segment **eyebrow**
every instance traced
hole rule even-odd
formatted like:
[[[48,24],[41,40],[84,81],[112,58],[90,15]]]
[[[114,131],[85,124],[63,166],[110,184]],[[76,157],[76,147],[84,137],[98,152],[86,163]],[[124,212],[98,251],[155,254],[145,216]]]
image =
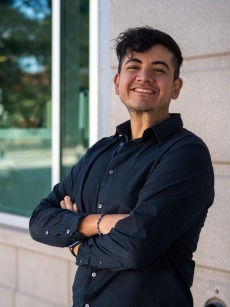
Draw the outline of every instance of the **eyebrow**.
[[[155,61],[151,63],[154,65],[159,65],[159,64],[164,66],[169,70],[170,70],[168,64],[166,62],[162,61]],[[132,62],[136,62],[142,64],[142,61],[140,59],[136,58],[132,58],[130,59],[129,59],[125,62],[125,66],[126,65]]]

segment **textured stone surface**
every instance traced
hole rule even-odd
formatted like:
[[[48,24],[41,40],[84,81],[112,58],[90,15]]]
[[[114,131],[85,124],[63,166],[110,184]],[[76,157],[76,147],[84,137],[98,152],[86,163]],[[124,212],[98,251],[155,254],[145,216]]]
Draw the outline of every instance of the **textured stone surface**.
[[[19,290],[25,293],[28,293],[33,296],[41,298],[48,301],[52,298],[52,302],[60,305],[65,306],[68,304],[69,287],[70,287],[68,275],[68,265],[67,261],[58,258],[40,254],[38,253],[30,252],[27,250],[19,250],[18,261],[18,269],[19,273],[18,282],[18,286]]]
[[[172,2],[165,0],[144,0],[140,1],[126,0],[111,0],[111,38],[115,38],[121,32],[130,27],[143,26],[148,25],[166,32],[173,36],[177,41],[181,47],[185,56],[191,56],[199,54],[209,54],[223,52],[228,52],[230,49],[229,23],[230,7],[230,2],[227,0],[218,1],[214,0],[205,0],[201,1],[197,0],[192,1],[188,0],[176,0]]]
[[[223,301],[229,307],[230,297],[230,273],[224,271],[214,270],[204,267],[196,266],[195,276],[194,283],[192,289],[194,300],[194,307],[200,307],[205,306],[205,303],[211,298],[218,298]]]
[[[230,90],[230,4],[228,0],[219,1],[213,0],[196,1],[184,0],[166,1],[158,0],[128,1],[111,0],[111,39],[116,38],[119,33],[130,27],[149,25],[169,33],[180,45],[185,60],[181,72],[184,83],[179,99],[171,103],[170,112],[181,112],[185,127],[200,136],[208,145],[214,165],[216,180],[216,193],[215,202],[208,214],[204,229],[202,231],[197,251],[194,258],[197,264],[193,289],[194,301],[194,307],[202,307],[207,300],[215,296],[221,298],[230,307],[230,258],[229,254],[230,248],[230,228],[229,223],[230,209],[229,205],[230,195],[230,108],[229,104]],[[110,122],[109,134],[114,133],[115,126],[129,117],[125,108],[114,93],[114,87],[111,81]],[[117,59],[113,48],[110,53],[111,65],[115,74],[117,67]]]
[[[74,258],[67,249],[60,249],[40,244],[32,240],[27,231],[9,227],[0,226],[0,306],[9,307],[25,307],[29,306],[40,307],[71,307],[72,297],[71,289],[76,267],[74,263]]]
[[[171,112],[177,112],[182,114],[185,127],[202,137],[209,147],[213,161],[230,162],[230,132],[229,127],[230,109],[229,105],[230,89],[230,55],[228,56],[185,61],[181,74],[184,81],[184,84],[179,97],[177,100],[171,102]]]
[[[229,221],[230,213],[230,208],[229,204],[230,196],[230,165],[214,165],[215,177],[215,191],[216,189],[215,201],[208,214],[205,225],[201,233],[200,239],[197,252],[195,254],[195,259],[198,265],[220,270],[225,271],[230,273],[230,225]]]
[[[0,243],[0,284],[1,284],[7,287],[13,288],[16,286],[17,274],[17,263],[16,258],[17,260],[16,252],[16,248],[13,246],[7,245]]]
[[[68,307],[71,305],[64,305],[56,303],[51,303],[53,302],[46,301],[37,297],[36,297],[25,295],[25,293],[19,292],[17,292],[15,298],[16,303],[15,304],[13,307],[32,307],[30,306],[37,307]]]
[[[15,307],[14,304],[14,290],[8,287],[3,286],[5,285],[0,284],[0,306],[7,307]],[[2,273],[2,270],[1,271]]]

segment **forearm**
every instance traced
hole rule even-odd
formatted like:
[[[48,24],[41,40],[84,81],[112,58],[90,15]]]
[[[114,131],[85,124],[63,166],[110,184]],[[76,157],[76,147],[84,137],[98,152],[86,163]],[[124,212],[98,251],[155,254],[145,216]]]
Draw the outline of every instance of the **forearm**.
[[[98,219],[99,219],[100,215],[101,214],[91,214],[87,216],[83,218],[82,218],[78,224],[78,226],[77,231],[83,235],[83,236],[87,237],[91,237],[98,234],[97,231],[97,227],[96,227]]]
[[[76,232],[77,227],[78,223],[85,214],[83,213],[75,213],[68,210],[63,210],[60,208],[56,208],[42,202],[36,209],[33,214],[30,220],[29,227],[30,233],[33,239],[39,242],[50,245],[60,247],[64,247],[69,245],[75,241],[85,239],[82,235]]]
[[[102,215],[98,214],[91,214],[81,219],[81,220],[78,225],[77,231],[82,235],[89,238],[93,236],[98,234],[98,229],[99,227],[101,233],[104,234],[108,234],[111,230],[111,229],[115,227],[116,223],[120,220],[128,216],[128,214],[110,214],[104,215],[102,219],[101,218],[100,223],[98,226],[98,221]],[[78,255],[78,251],[80,247],[81,244],[79,244],[74,247],[73,252],[76,256]]]
[[[108,234],[118,221],[128,216],[128,214],[90,214],[83,217],[82,217],[76,226],[76,232],[87,238],[89,238],[99,234]],[[78,211],[77,204],[72,202],[71,198],[69,196],[65,196],[63,200],[60,203],[61,208],[64,209],[77,213]]]
[[[78,225],[77,231],[81,234],[86,237],[91,237],[97,235],[98,235],[98,231],[97,227],[98,221],[101,215],[99,214],[91,214],[84,217],[83,217],[80,221]],[[103,217],[100,221],[99,225],[98,226],[102,234],[108,234],[111,230],[111,229],[115,227],[116,223],[120,220],[128,216],[128,214],[107,214],[103,216]]]

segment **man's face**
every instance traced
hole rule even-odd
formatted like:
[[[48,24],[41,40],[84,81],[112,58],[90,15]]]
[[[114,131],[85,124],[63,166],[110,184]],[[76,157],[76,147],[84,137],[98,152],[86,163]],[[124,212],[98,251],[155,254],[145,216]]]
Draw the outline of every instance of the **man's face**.
[[[120,74],[116,74],[114,80],[116,94],[120,96],[120,98],[130,112],[152,112],[159,120],[163,119],[167,116],[170,102],[171,99],[176,99],[179,95],[180,90],[182,86],[182,80],[178,78],[174,82],[174,68],[172,62],[172,53],[166,48],[160,45],[156,45],[144,52],[136,52],[132,55],[128,53],[123,60]]]

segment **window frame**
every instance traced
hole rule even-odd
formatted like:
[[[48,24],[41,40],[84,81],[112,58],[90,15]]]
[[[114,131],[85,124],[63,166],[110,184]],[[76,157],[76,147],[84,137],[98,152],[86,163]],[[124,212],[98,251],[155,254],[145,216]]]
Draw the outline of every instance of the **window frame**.
[[[60,91],[56,91],[60,88],[60,83],[61,77],[60,73],[61,61],[61,14],[61,0],[56,0],[52,2],[52,83],[51,87],[52,115],[52,144],[51,149],[52,153],[51,176],[51,183],[52,187],[60,181],[61,168],[60,127],[60,101],[61,103]],[[89,146],[95,143],[98,139],[98,79],[99,70],[98,67],[98,59],[99,21],[98,15],[99,11],[99,0],[90,1],[89,20],[89,27],[90,31],[89,40],[89,77],[90,75],[89,85]],[[22,216],[3,212],[0,212],[0,224],[24,229],[28,229],[29,223],[29,217]]]

